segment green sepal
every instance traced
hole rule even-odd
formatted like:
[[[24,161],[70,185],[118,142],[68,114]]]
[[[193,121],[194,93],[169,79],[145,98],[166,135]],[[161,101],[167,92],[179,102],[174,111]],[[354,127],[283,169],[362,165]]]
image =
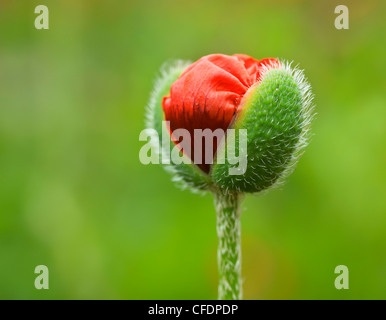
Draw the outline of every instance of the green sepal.
[[[159,149],[164,153],[170,154],[175,145],[171,140],[169,135],[170,145],[170,150],[162,150],[162,138],[162,132],[168,132],[168,129],[163,128],[164,114],[162,107],[162,98],[170,94],[170,87],[178,78],[181,74],[192,62],[177,61],[172,64],[167,64],[162,67],[161,71],[161,75],[157,80],[154,87],[147,110],[147,128],[155,129],[159,137]],[[184,156],[184,161],[180,164],[175,164],[172,162],[164,165],[165,169],[172,174],[173,178],[172,179],[182,188],[187,188],[193,191],[200,191],[207,190],[211,184],[210,177],[193,164],[188,164],[189,160]]]
[[[216,163],[212,165],[211,176],[216,186],[223,190],[243,192],[258,192],[270,188],[287,175],[296,162],[299,152],[306,143],[306,135],[311,113],[311,101],[310,88],[300,70],[292,70],[288,65],[277,69],[270,69],[265,72],[260,83],[246,97],[246,101],[240,113],[231,128],[235,130],[235,141],[228,139],[217,151]],[[239,129],[247,129],[247,163],[245,173],[240,175],[229,175],[229,169],[239,166],[229,164],[228,151],[230,143],[234,143],[236,156],[239,155]]]

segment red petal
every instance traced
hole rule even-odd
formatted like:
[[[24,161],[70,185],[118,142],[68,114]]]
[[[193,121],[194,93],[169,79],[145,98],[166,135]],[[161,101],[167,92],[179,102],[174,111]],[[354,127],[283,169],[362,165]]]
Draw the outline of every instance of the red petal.
[[[260,76],[259,69],[262,65],[267,65],[278,61],[275,59],[266,59],[259,61],[248,56],[239,54],[233,56],[229,56],[220,54],[213,54],[203,57],[188,67],[174,83],[172,84],[169,97],[164,97],[162,104],[166,121],[170,121],[170,128],[171,132],[177,129],[186,129],[190,132],[191,138],[191,150],[183,150],[186,155],[194,160],[194,129],[211,129],[212,131],[219,129],[226,130],[233,120],[242,97],[251,86],[258,81]],[[205,145],[203,140],[203,150],[200,156],[202,164],[197,164],[202,170],[208,173],[210,169],[210,164],[205,164]],[[216,152],[217,146],[215,141],[212,150],[208,150],[213,157]]]

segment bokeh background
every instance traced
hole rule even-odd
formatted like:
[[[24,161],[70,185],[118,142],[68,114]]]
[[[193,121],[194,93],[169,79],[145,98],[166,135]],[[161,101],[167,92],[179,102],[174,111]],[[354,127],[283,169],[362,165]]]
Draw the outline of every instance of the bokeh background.
[[[377,0],[323,1],[176,1],[168,0],[108,1],[94,0],[38,1],[0,0],[0,299],[216,299],[217,281],[215,216],[211,195],[200,196],[176,189],[167,173],[158,165],[142,165],[137,155],[143,144],[137,137],[144,126],[144,111],[157,71],[164,61],[177,58],[194,60],[209,53],[244,53],[257,58],[280,57],[300,63],[313,87],[318,116],[314,124],[312,142],[285,186],[264,196],[246,196],[242,218],[242,234],[244,297],[248,299],[386,299],[386,104],[386,65],[385,60],[386,2]],[[350,11],[350,30],[338,30],[334,28],[335,8],[339,4],[346,4]],[[350,290],[339,290],[334,288],[335,266],[345,264],[350,270]],[[50,290],[34,289],[35,267],[40,264],[47,265],[50,272]],[[47,5],[50,11],[50,30],[36,30],[34,7],[40,4]]]

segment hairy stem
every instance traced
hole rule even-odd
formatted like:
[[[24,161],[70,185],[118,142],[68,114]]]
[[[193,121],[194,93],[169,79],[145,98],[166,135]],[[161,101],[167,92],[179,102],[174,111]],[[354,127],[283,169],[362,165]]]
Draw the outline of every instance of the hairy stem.
[[[219,191],[214,194],[215,207],[217,212],[217,232],[219,241],[217,254],[218,258],[219,281],[218,294],[218,300],[238,300],[242,298],[241,269],[241,250],[240,227],[240,209],[241,195],[238,193],[227,193]]]

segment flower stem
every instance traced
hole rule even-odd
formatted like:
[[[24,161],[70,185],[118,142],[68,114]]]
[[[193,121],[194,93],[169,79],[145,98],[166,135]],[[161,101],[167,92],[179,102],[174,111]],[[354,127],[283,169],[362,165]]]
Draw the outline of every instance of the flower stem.
[[[219,241],[217,254],[218,258],[219,281],[218,294],[218,300],[239,300],[242,296],[241,271],[241,249],[240,226],[240,209],[241,195],[238,193],[227,193],[219,191],[214,193],[214,200],[217,213],[217,232]]]

